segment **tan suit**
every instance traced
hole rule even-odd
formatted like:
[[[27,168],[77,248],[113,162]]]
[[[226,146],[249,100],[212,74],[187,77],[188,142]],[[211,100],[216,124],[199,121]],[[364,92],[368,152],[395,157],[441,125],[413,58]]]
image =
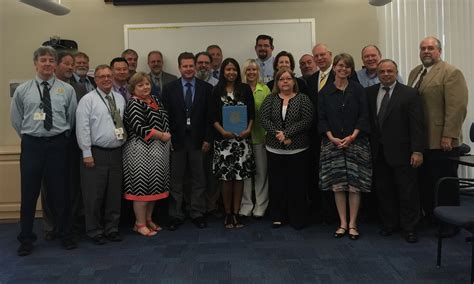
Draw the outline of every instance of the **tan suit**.
[[[468,91],[465,79],[460,70],[453,66],[443,61],[438,61],[425,76],[419,88],[419,92],[422,97],[423,105],[425,116],[425,121],[428,137],[428,149],[441,149],[440,145],[441,137],[444,136],[453,138],[453,147],[459,146],[462,142],[462,125],[466,115],[468,99]],[[422,64],[411,70],[408,80],[408,85],[412,86],[418,75],[422,69]]]

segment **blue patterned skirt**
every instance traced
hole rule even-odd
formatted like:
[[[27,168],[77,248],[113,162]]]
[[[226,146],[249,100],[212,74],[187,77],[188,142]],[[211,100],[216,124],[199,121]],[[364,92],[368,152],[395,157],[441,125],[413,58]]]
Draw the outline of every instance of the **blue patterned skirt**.
[[[358,138],[350,144],[348,148],[343,149],[339,149],[325,136],[322,141],[319,171],[320,179],[320,186],[321,190],[325,191],[329,190],[336,191],[365,192],[370,192],[372,177],[372,163],[369,142],[367,137]]]

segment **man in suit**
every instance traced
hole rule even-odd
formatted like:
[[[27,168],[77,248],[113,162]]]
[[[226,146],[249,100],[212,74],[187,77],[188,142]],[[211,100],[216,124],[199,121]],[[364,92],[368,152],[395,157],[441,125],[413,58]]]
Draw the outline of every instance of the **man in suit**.
[[[455,67],[441,60],[441,43],[436,37],[427,37],[420,42],[420,57],[422,64],[414,68],[410,73],[408,80],[408,85],[418,89],[422,97],[427,133],[427,149],[424,154],[424,163],[420,170],[420,188],[422,208],[427,222],[431,222],[434,206],[435,185],[441,177],[457,177],[457,163],[449,158],[459,157],[459,148],[461,144],[462,126],[467,111],[468,91],[465,79],[461,71]],[[459,205],[459,184],[455,182],[447,182],[438,195],[439,205]],[[444,236],[452,236],[459,232],[457,228],[447,226]]]
[[[189,213],[193,223],[199,228],[208,227],[204,216],[206,208],[204,194],[206,187],[206,181],[203,166],[203,154],[209,151],[211,140],[211,127],[207,119],[208,103],[212,90],[212,85],[196,78],[195,59],[192,53],[184,52],[179,55],[178,60],[179,64],[180,78],[164,86],[163,93],[163,104],[168,111],[170,122],[170,131],[172,136],[171,173],[171,184],[169,206],[169,212],[170,220],[168,226],[168,230],[176,230],[184,221],[185,216],[183,212],[184,188],[184,182],[186,175],[191,177],[190,205]]]
[[[317,131],[318,123],[318,115],[317,111],[318,107],[318,95],[320,91],[325,85],[334,81],[334,74],[332,71],[332,52],[325,43],[319,43],[314,46],[312,52],[315,62],[319,70],[312,75],[307,80],[308,93],[313,103],[313,125],[311,133],[311,144],[310,148],[312,153],[312,162],[310,168],[312,178],[313,177],[311,189],[312,189],[309,194],[311,201],[311,209],[312,218],[317,222],[323,221],[327,223],[332,223],[338,220],[335,204],[333,192],[322,193],[319,188],[319,163],[321,138]]]
[[[206,48],[206,52],[210,54],[212,59],[211,63],[211,67],[212,67],[211,73],[214,78],[219,79],[220,74],[220,70],[223,59],[223,55],[222,50],[219,45],[214,44],[212,45],[211,45]]]
[[[177,79],[177,77],[169,73],[163,71],[163,65],[164,65],[162,52],[155,50],[149,52],[147,61],[150,69],[150,76],[152,80],[152,85],[151,94],[157,99],[161,101],[161,96],[164,85]]]
[[[82,85],[86,88],[87,92],[89,92],[95,89],[96,88],[96,84],[93,77],[87,75],[89,71],[89,56],[83,52],[79,52],[75,54],[74,59],[74,73],[72,79],[71,77],[71,81],[78,83]]]
[[[421,99],[416,89],[404,85],[396,81],[398,71],[397,64],[388,58],[380,61],[377,70],[380,83],[366,89],[369,105],[371,129],[371,145],[374,164],[374,180],[379,207],[380,220],[383,226],[380,232],[381,236],[389,236],[399,227],[403,230],[406,241],[412,243],[417,242],[416,225],[419,219],[420,207],[417,180],[417,169],[423,162],[424,139],[425,135]]]

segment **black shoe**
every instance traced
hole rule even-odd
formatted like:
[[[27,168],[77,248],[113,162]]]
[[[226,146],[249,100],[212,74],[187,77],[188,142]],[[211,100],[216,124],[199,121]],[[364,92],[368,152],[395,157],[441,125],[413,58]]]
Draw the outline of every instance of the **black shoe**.
[[[242,221],[241,217],[238,213],[233,215],[232,216],[232,217],[234,228],[240,228],[244,227],[244,225]]]
[[[194,218],[192,221],[193,224],[198,228],[202,229],[207,227],[207,223],[204,217],[201,216],[201,217]]]
[[[264,219],[263,218],[263,216],[261,215],[253,215],[253,219],[258,220]]]
[[[348,235],[351,240],[357,240],[359,239],[360,235],[357,228],[353,227],[349,227],[348,231]],[[355,232],[358,234],[351,234],[351,231]]]
[[[408,231],[410,232],[405,232],[405,240],[409,243],[414,243],[418,242],[418,238],[416,232],[412,231]]]
[[[118,242],[122,241],[122,238],[118,232],[113,232],[111,233],[107,235],[106,234],[106,238],[110,241],[114,242]]]
[[[334,234],[333,233],[334,238],[340,238],[344,236],[347,232],[348,229],[343,227],[338,227]]]
[[[182,221],[178,219],[174,218],[170,220],[167,226],[167,228],[169,231],[173,231],[177,230],[179,226],[183,224],[183,221]]]
[[[91,238],[94,244],[97,245],[103,245],[107,242],[106,241],[105,237],[101,234],[97,235]]]
[[[64,249],[69,250],[75,249],[77,248],[77,244],[73,239],[69,238],[65,239],[62,240],[62,245]]]
[[[48,241],[53,241],[56,237],[55,232],[51,231],[46,231],[44,237],[45,240]]]
[[[391,236],[394,232],[395,231],[391,228],[383,228],[379,231],[379,235],[384,236]]]
[[[31,254],[34,248],[33,243],[29,242],[25,242],[21,243],[17,251],[17,255],[20,256],[26,256]]]

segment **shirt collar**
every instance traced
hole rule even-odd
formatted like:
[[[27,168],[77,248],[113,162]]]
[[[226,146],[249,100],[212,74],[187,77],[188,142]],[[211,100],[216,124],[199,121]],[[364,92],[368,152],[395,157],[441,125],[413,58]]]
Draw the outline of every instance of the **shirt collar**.
[[[389,86],[386,86],[381,83],[380,86],[379,91],[386,91],[382,88],[386,87],[389,87],[390,88],[389,92],[391,93],[393,90],[397,82],[396,80],[394,83]]]
[[[180,78],[183,89],[184,88],[188,87],[186,85],[188,82],[191,83],[192,87],[195,87],[196,79],[194,76],[191,81],[188,81],[184,79],[182,77]]]
[[[49,86],[52,86],[54,82],[56,79],[55,75],[51,76],[48,80],[45,81],[48,82]],[[35,79],[39,85],[42,85],[40,84],[46,80],[41,79],[37,74]]]
[[[97,87],[96,89],[99,93],[99,94],[105,98],[108,94],[109,95],[113,96],[113,94],[112,90],[108,93],[103,92],[100,88]]]

